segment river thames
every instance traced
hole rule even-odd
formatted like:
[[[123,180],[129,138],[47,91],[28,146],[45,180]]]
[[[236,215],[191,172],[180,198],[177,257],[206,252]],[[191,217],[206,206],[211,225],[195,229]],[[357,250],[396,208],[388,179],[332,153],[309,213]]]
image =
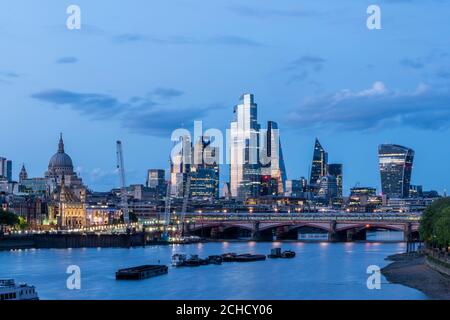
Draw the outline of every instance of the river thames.
[[[351,243],[257,242],[215,242],[184,245],[139,247],[128,249],[119,248],[59,249],[34,249],[0,252],[0,278],[9,278],[35,285],[41,299],[427,299],[421,292],[404,286],[389,283],[382,277],[381,290],[368,290],[366,268],[371,265],[382,267],[389,263],[384,259],[390,254],[405,252],[405,243]],[[211,265],[189,268],[169,268],[169,274],[140,281],[115,281],[115,271],[120,268],[148,264],[170,264],[172,253],[198,254],[202,257],[229,252],[268,254],[272,247],[294,250],[298,255],[293,259],[269,259],[265,261],[242,263],[225,263],[221,265]],[[66,286],[67,277],[66,270],[69,265],[78,265],[81,270],[81,290],[69,290]]]

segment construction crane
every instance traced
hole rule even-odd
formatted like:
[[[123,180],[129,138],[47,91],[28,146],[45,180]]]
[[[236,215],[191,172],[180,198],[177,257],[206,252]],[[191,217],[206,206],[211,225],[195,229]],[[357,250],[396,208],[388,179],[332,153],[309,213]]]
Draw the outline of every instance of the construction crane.
[[[162,239],[166,241],[169,239],[169,233],[168,229],[170,224],[171,194],[171,180],[169,176],[169,179],[167,183],[166,195],[165,202],[164,221],[164,225]],[[170,157],[169,159],[169,167],[170,169],[172,163],[171,162]]]
[[[124,223],[128,225],[129,223],[129,214],[127,194],[126,185],[125,174],[123,154],[122,145],[121,141],[117,141],[116,143],[117,155],[117,167],[119,174],[120,179],[121,197],[120,207],[121,207],[123,215]]]
[[[187,179],[186,184],[184,190],[183,201],[181,213],[181,236],[184,236],[184,229],[186,210],[187,212],[188,201],[190,193],[191,177],[189,173],[187,175]]]

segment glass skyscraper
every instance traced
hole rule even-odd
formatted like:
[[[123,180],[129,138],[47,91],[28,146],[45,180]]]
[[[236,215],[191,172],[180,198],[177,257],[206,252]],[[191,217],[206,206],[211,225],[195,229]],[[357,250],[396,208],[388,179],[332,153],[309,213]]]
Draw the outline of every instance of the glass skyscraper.
[[[194,162],[191,166],[189,174],[191,178],[190,189],[190,195],[192,198],[211,199],[215,199],[219,197],[219,147],[212,147],[210,138],[205,136],[200,136],[194,147]]]
[[[341,164],[329,164],[327,170],[329,175],[333,176],[336,178],[337,190],[337,197],[341,198],[343,195],[343,165]]]
[[[382,193],[391,198],[405,198],[409,196],[414,155],[414,151],[411,149],[403,146],[391,144],[384,144],[379,146],[378,150],[379,158],[379,164],[381,180]]]
[[[310,184],[313,185],[317,185],[320,178],[327,175],[327,170],[328,154],[321,145],[318,139],[316,137],[315,143],[312,163],[310,179]]]
[[[262,161],[261,175],[270,177],[276,181],[276,194],[283,194],[286,189],[286,181],[287,179],[285,165],[281,145],[281,140],[279,135],[279,131],[278,124],[273,121],[269,121],[267,127],[264,138],[265,141],[263,146],[260,146],[263,150],[261,157],[266,157],[267,161]],[[263,129],[261,135],[264,131]]]
[[[241,199],[258,196],[260,187],[260,175],[261,171],[259,159],[259,134],[260,126],[257,122],[257,105],[254,101],[254,96],[251,94],[243,94],[240,99],[240,103],[234,108],[235,120],[231,122],[230,135],[230,191],[232,196]]]

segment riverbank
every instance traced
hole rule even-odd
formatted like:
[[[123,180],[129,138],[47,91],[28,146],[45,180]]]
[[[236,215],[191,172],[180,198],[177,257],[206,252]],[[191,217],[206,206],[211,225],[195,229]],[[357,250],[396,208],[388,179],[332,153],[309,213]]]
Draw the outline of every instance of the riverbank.
[[[416,289],[424,293],[429,299],[444,300],[450,300],[450,277],[443,275],[426,264],[426,256],[416,253],[402,254],[397,254],[389,256],[385,259],[393,262],[381,270],[382,273],[390,283],[399,284]]]

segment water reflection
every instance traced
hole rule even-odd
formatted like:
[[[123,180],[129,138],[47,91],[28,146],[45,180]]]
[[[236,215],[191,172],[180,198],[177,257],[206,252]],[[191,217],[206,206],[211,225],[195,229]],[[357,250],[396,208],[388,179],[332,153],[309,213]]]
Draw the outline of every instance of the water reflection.
[[[423,299],[424,295],[417,291],[400,285],[388,284],[383,277],[381,290],[368,290],[366,285],[367,277],[366,269],[370,265],[386,266],[385,256],[405,251],[405,243],[354,243],[250,242],[218,242],[201,244],[141,247],[129,249],[116,248],[90,249],[18,251],[0,252],[0,277],[11,277],[35,285],[42,299]],[[246,263],[225,263],[221,265],[211,265],[194,268],[170,268],[167,275],[136,282],[116,281],[113,274],[120,268],[158,263],[170,265],[172,253],[198,254],[202,257],[229,252],[268,254],[274,246],[296,251],[297,255],[294,259],[269,259],[265,261]],[[82,290],[67,290],[65,285],[67,277],[66,268],[72,264],[79,265],[82,273]]]

